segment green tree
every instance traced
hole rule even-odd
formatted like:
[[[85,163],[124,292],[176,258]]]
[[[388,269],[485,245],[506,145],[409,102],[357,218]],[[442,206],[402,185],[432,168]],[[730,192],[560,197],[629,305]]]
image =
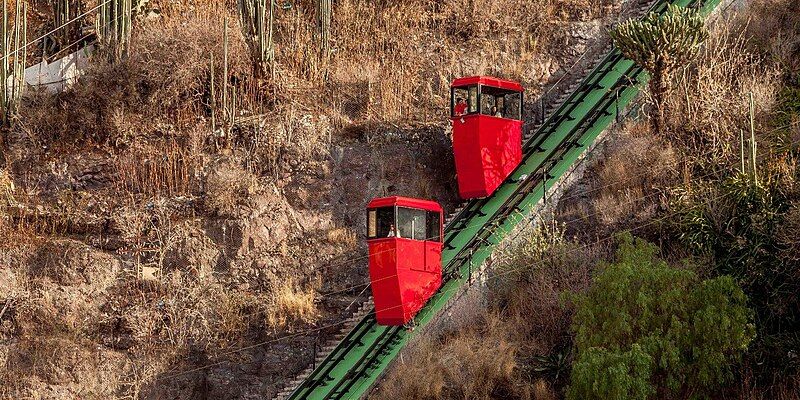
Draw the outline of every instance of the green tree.
[[[672,268],[656,256],[657,248],[643,240],[626,235],[622,239],[615,263],[604,266],[587,293],[572,297],[576,307],[574,322],[576,354],[568,395],[569,399],[637,399],[703,396],[731,376],[729,364],[740,357],[754,336],[752,313],[746,306],[747,298],[731,277],[702,280],[691,270]]]
[[[696,56],[702,44],[709,35],[702,16],[698,11],[670,4],[667,11],[663,14],[652,12],[643,20],[630,20],[620,24],[609,32],[614,43],[624,55],[648,71],[651,76],[649,87],[654,100],[657,114],[652,120],[653,127],[656,132],[661,132],[665,116],[664,101],[670,90],[671,73],[678,67],[683,65]]]

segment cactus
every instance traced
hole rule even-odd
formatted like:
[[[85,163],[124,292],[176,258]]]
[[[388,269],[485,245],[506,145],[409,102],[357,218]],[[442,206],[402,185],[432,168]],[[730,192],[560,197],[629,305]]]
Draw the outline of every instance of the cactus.
[[[13,28],[9,28],[7,2],[3,2],[2,39],[2,61],[0,65],[0,122],[3,127],[9,127],[14,114],[18,111],[22,98],[25,83],[24,78],[27,53],[26,47],[27,35],[27,4],[16,3],[15,15]]]
[[[651,76],[649,87],[654,99],[658,115],[653,120],[653,128],[660,133],[664,118],[664,101],[670,90],[670,76],[673,71],[696,56],[703,42],[708,38],[709,34],[701,14],[695,10],[669,4],[667,12],[662,15],[652,12],[644,20],[630,20],[620,24],[609,32],[614,43],[624,55],[648,71]]]
[[[215,145],[219,145],[218,140],[221,137],[227,146],[229,143],[228,139],[230,130],[235,123],[236,107],[236,88],[232,85],[229,89],[228,62],[229,57],[228,48],[229,39],[228,32],[228,23],[226,18],[223,23],[223,48],[222,71],[222,80],[221,85],[216,84],[217,78],[216,74],[217,68],[213,52],[210,58],[210,70],[211,74],[210,89],[211,124],[212,132],[215,137]],[[222,93],[221,98],[221,117],[218,124],[217,114],[220,104],[217,95],[217,86],[221,86]]]
[[[330,51],[331,12],[332,0],[317,0],[317,19],[318,39],[320,43],[321,56],[323,61],[327,61]]]
[[[132,26],[133,8],[132,0],[110,0],[100,7],[96,25],[96,30],[100,44],[112,62],[117,62],[127,57]]]
[[[55,50],[70,46],[76,41],[80,40],[82,25],[82,18],[78,18],[83,12],[83,0],[50,0],[50,4],[52,9],[55,27],[62,27],[50,36],[55,45]]]
[[[258,77],[262,77],[266,75],[268,71],[274,74],[274,51],[273,36],[274,14],[275,3],[274,0],[238,0],[238,9],[244,37],[252,55],[254,75]]]

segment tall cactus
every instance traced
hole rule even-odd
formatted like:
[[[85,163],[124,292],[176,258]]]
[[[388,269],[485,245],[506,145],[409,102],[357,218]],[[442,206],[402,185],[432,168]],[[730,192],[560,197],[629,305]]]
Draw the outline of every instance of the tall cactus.
[[[83,0],[50,0],[50,4],[52,9],[55,27],[59,28],[50,36],[55,43],[57,50],[71,45],[74,42],[80,39],[82,26],[82,19],[78,17],[83,13]]]
[[[696,56],[703,42],[708,38],[709,34],[701,14],[695,10],[670,4],[667,11],[662,15],[652,12],[644,20],[630,20],[619,25],[609,32],[614,43],[624,55],[648,71],[651,76],[649,86],[655,102],[657,117],[652,120],[655,132],[661,132],[664,120],[664,101],[670,90],[670,77],[675,68],[684,64]]]
[[[10,126],[12,118],[19,108],[21,101],[25,83],[24,77],[27,54],[27,4],[16,3],[15,15],[13,28],[9,28],[7,2],[3,1],[2,39],[2,62],[0,62],[0,121],[3,127]]]
[[[274,45],[273,40],[274,18],[274,12],[275,4],[274,0],[238,0],[238,7],[243,33],[252,56],[254,65],[253,66],[254,74],[258,77],[262,77],[266,75],[268,71],[274,74]]]
[[[127,57],[129,48],[132,25],[133,10],[132,0],[109,0],[100,7],[96,25],[96,31],[101,45],[111,61],[119,61]]]
[[[332,16],[331,14],[332,0],[317,0],[317,21],[318,39],[320,43],[321,55],[324,61],[327,61],[330,51],[330,42],[331,20]]]

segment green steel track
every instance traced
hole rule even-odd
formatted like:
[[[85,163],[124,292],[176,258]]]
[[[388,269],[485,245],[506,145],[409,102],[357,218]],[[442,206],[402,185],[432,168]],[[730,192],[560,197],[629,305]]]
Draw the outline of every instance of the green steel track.
[[[495,247],[533,208],[544,197],[547,188],[552,187],[569,169],[586,149],[619,115],[618,111],[625,108],[638,93],[638,84],[648,80],[645,72],[613,48],[600,62],[558,109],[543,122],[536,132],[523,146],[523,161],[498,189],[489,198],[470,200],[445,228],[443,258],[444,284],[414,319],[418,328],[424,327],[441,311],[469,280],[474,266],[480,266],[490,255]],[[373,311],[359,322],[331,352],[289,395],[288,399],[357,399],[364,396],[398,354],[414,333],[403,328],[377,325]],[[707,16],[721,0],[659,0],[649,10],[662,13],[670,3],[685,6],[699,7]]]

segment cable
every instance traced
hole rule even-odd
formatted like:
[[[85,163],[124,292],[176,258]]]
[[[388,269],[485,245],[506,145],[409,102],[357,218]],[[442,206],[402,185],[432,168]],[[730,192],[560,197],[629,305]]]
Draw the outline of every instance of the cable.
[[[221,353],[218,357],[222,357],[232,354],[300,335],[304,335],[316,332],[332,327],[345,324],[349,320],[344,320],[337,323],[330,324],[323,327],[315,328],[278,338]],[[554,256],[561,256],[573,253],[608,241],[616,238],[619,232],[582,245],[553,255]],[[668,218],[678,214],[681,211],[675,211],[658,218],[650,221],[646,223],[622,230],[621,232],[633,232],[654,224],[662,222]],[[216,362],[156,379],[156,381],[161,380],[168,379],[209,368],[227,362],[227,360],[221,360]],[[496,279],[525,269],[529,269],[537,265],[544,265],[544,261],[541,262],[504,270],[489,277],[491,279]],[[369,315],[397,308],[403,305],[396,305],[394,306],[373,310]],[[446,294],[463,289],[463,285],[459,285],[443,292],[437,292],[437,294]],[[766,133],[797,125],[800,121],[796,122],[783,127],[776,128]],[[726,193],[710,198],[716,200],[723,198],[733,193]],[[516,240],[524,231],[524,229],[518,229],[516,234],[511,240]],[[762,159],[769,154],[763,154],[758,157]],[[792,142],[797,145],[800,141]]]
[[[316,332],[336,326],[345,324],[348,320],[344,320],[339,322],[299,332],[279,338],[272,339],[221,353],[216,357],[222,357],[286,339]],[[221,360],[208,364],[166,376],[157,378],[156,381],[175,378],[179,376],[206,369],[227,362],[227,360]],[[554,255],[566,255],[616,238],[616,234],[602,238]],[[674,212],[663,217],[635,227],[624,230],[631,232],[662,221],[668,217],[678,213]],[[508,269],[492,276],[491,278],[495,278],[526,269],[530,269],[532,265],[527,265],[516,268]],[[463,289],[463,285],[460,285],[442,292],[437,292],[437,295],[450,293]],[[400,307],[403,305],[393,306],[375,310],[368,314],[370,315]],[[721,195],[716,197],[719,198],[730,195],[730,193]],[[543,265],[545,262],[541,262],[533,265]]]
[[[579,194],[559,198],[558,201],[560,202],[583,196],[623,182],[628,182],[653,172],[654,171],[650,170],[630,177],[628,179],[601,186]],[[366,255],[344,260],[332,265],[327,265],[322,268],[315,269],[315,271],[322,271],[339,266],[346,265],[369,258],[370,254]],[[571,224],[579,221],[588,219],[599,214],[603,211],[607,211],[615,208],[599,208],[588,214],[565,221],[564,224]],[[323,297],[329,296],[349,291],[371,283],[367,282],[342,289],[335,292],[326,293]],[[655,192],[647,195],[636,197],[624,203],[617,204],[631,204],[663,193]],[[483,223],[474,223],[464,227],[450,230],[446,233],[456,233],[460,231],[486,225]],[[780,127],[772,129],[762,134],[769,134],[777,131],[795,126],[800,125],[800,120]],[[695,180],[708,178],[717,174],[717,171],[711,171],[703,175],[694,178]],[[673,164],[664,164],[655,171],[659,171],[675,165]],[[386,250],[372,254],[379,255],[394,250]],[[758,157],[764,158],[767,155],[763,154]],[[800,141],[792,143],[800,145]],[[425,238],[428,240],[433,238]],[[391,278],[392,276],[385,278]]]
[[[113,0],[106,0],[91,9],[59,26],[35,39],[27,43],[20,48],[18,48],[11,52],[6,54],[0,58],[0,61],[4,61],[13,54],[16,54],[19,50],[24,49],[33,44],[45,38],[72,23],[79,20],[84,17],[98,9],[106,4],[110,3]]]

